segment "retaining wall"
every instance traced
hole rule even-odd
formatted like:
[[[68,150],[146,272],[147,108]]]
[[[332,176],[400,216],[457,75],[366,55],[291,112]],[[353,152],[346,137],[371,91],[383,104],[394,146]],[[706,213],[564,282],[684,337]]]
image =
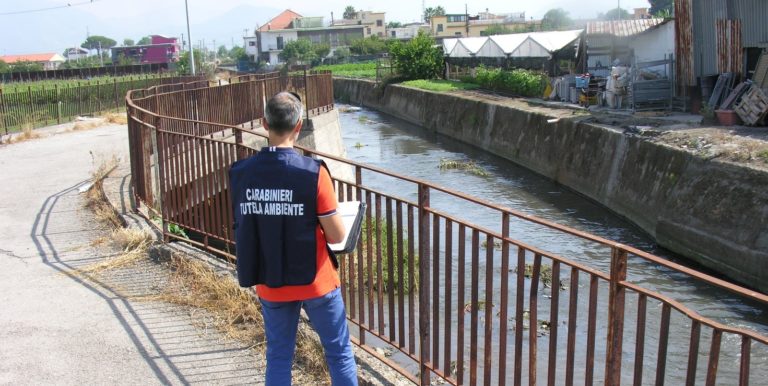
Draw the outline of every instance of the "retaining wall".
[[[582,119],[551,115],[560,113],[484,100],[456,94],[437,93],[400,86],[389,86],[380,91],[373,82],[347,79],[334,79],[335,98],[376,109],[430,130],[478,147],[528,168],[575,190],[635,223],[655,238],[661,246],[686,256],[724,275],[764,292],[768,290],[768,173],[753,168],[715,160],[705,160],[685,151],[640,137],[627,135],[620,129],[588,123]],[[546,121],[553,118],[562,118],[553,124]]]

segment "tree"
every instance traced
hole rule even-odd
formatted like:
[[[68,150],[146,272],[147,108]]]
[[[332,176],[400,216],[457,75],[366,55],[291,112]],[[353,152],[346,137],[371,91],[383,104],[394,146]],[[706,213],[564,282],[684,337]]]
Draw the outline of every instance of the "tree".
[[[486,31],[481,32],[481,35],[486,36],[500,35],[507,34],[512,34],[518,32],[515,30],[499,24],[494,24],[484,30]]]
[[[313,48],[311,41],[305,38],[290,41],[285,44],[281,55],[288,64],[292,64],[303,63],[301,64],[309,63],[316,58],[316,53]]]
[[[387,24],[386,28],[388,29],[397,28],[401,28],[403,23],[399,22],[392,21],[388,23]]]
[[[435,40],[429,35],[423,31],[419,31],[418,35],[413,39],[406,43],[397,41],[392,44],[389,51],[394,66],[400,75],[407,79],[431,79],[436,77],[442,72],[444,64],[443,56],[440,48],[435,45]]]
[[[133,39],[127,38],[123,40],[123,45],[126,46],[133,46],[135,43]]]
[[[20,61],[10,65],[10,72],[23,72],[42,71],[44,67],[39,63],[27,61]]]
[[[615,8],[606,12],[602,17],[603,20],[622,20],[629,19],[630,14],[627,10],[620,8]]]
[[[387,44],[384,40],[379,38],[378,36],[373,35],[369,37],[362,39],[358,39],[354,41],[350,44],[350,52],[356,55],[372,55],[387,52]]]
[[[351,53],[348,47],[338,47],[334,52],[334,57],[338,59],[339,60],[343,60],[350,56]]]
[[[219,59],[222,59],[228,57],[229,52],[224,45],[220,45],[217,50],[217,55]]]
[[[353,6],[346,6],[344,11],[343,14],[343,19],[354,19],[356,16],[357,12]]]
[[[326,43],[321,43],[319,44],[315,44],[313,48],[317,60],[321,61],[329,55],[331,49],[330,44]]]
[[[138,41],[137,45],[147,45],[151,44],[151,37],[149,36],[144,36]]]
[[[663,17],[668,18],[673,14],[674,8],[674,0],[649,0],[650,5],[649,13],[657,17]]]
[[[426,8],[424,12],[424,22],[429,23],[431,18],[435,16],[443,16],[445,15],[445,11],[443,7],[441,6],[434,7],[436,8],[430,7]]]
[[[568,12],[561,8],[557,8],[555,9],[551,9],[545,13],[542,19],[542,30],[557,30],[565,28],[571,25],[572,21],[570,17]]]
[[[248,60],[249,58],[244,48],[239,46],[234,46],[229,52],[229,57],[237,61],[244,60]]]
[[[179,74],[191,74],[190,57],[190,52],[187,50],[182,53],[179,60],[176,64],[177,70]],[[203,72],[203,52],[197,49],[194,49],[194,53],[195,61],[196,72],[201,73]]]
[[[100,57],[102,52],[102,51],[114,47],[117,43],[116,41],[107,37],[98,35],[94,35],[88,37],[85,42],[81,44],[82,48],[90,50],[96,49]]]
[[[2,60],[0,60],[0,73],[5,73],[10,72],[10,66]]]

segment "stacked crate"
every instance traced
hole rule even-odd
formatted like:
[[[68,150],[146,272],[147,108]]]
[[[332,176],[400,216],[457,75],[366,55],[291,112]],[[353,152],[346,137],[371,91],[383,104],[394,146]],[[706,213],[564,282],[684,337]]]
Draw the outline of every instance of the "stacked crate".
[[[757,125],[764,125],[766,122],[766,116],[768,116],[768,97],[764,91],[755,85],[752,85],[748,91],[743,95],[741,99],[736,105],[734,109],[745,124],[754,126]]]

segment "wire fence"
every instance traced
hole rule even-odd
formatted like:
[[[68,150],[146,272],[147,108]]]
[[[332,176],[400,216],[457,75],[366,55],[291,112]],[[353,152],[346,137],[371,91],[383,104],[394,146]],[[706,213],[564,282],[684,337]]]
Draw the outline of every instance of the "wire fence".
[[[143,77],[131,77],[121,80],[85,82],[76,82],[61,86],[57,84],[47,87],[43,86],[34,88],[30,85],[24,87],[0,88],[0,130],[7,134],[24,130],[72,121],[79,116],[87,116],[109,111],[120,110],[124,108],[124,98],[129,90],[144,89],[159,85],[174,84],[193,81],[202,81],[208,83],[200,77],[179,77],[171,76],[165,77],[147,75]]]

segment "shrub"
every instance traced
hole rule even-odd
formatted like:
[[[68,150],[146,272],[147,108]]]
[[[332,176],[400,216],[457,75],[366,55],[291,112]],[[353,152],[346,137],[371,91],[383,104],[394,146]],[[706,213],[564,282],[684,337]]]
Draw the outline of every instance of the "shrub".
[[[435,78],[441,74],[443,67],[443,57],[440,49],[435,46],[435,42],[433,38],[421,30],[417,36],[407,43],[395,42],[390,47],[390,53],[394,67],[401,76],[406,79],[431,79]]]
[[[520,69],[515,69],[511,71],[507,71],[497,68],[489,69],[483,66],[477,68],[475,77],[466,80],[479,84],[481,87],[493,90],[504,91],[519,95],[532,97],[542,95],[547,83],[547,76],[543,74],[531,71]]]

